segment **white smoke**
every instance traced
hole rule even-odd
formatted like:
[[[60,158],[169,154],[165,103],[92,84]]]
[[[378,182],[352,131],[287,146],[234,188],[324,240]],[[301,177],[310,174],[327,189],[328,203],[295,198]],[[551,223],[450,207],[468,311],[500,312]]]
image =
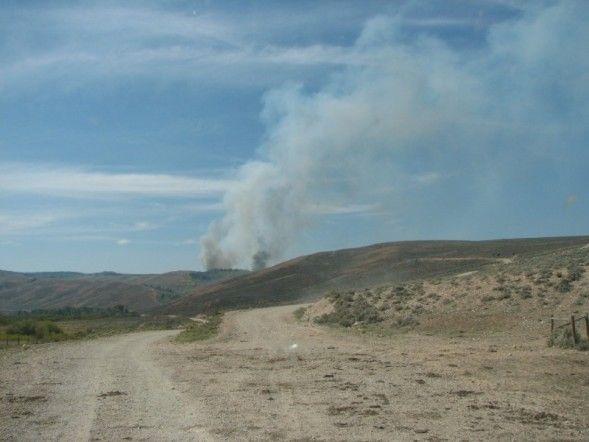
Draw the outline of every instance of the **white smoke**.
[[[263,116],[268,130],[257,160],[245,164],[239,169],[236,184],[225,193],[223,218],[214,222],[201,240],[203,264],[207,269],[248,265],[259,268],[281,257],[300,232],[312,221],[312,205],[319,204],[325,195],[355,204],[367,201],[354,201],[354,195],[371,195],[372,203],[383,202],[387,192],[374,192],[375,186],[383,189],[396,186],[402,181],[403,172],[396,166],[397,160],[413,152],[426,153],[433,158],[452,154],[478,160],[512,152],[545,152],[561,144],[564,136],[571,144],[586,135],[588,125],[589,57],[583,43],[589,41],[587,2],[561,2],[553,7],[530,13],[518,20],[496,25],[490,30],[485,46],[467,51],[457,51],[432,36],[401,40],[397,18],[378,17],[367,24],[353,51],[367,61],[363,67],[350,68],[333,76],[323,90],[306,94],[302,87],[290,86],[267,94]]]

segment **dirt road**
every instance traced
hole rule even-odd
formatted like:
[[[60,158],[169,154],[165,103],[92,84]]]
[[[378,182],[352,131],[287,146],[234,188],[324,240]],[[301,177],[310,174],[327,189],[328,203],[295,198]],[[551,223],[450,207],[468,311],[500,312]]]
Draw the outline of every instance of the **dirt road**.
[[[184,391],[203,403],[211,416],[209,431],[224,440],[410,441],[551,440],[589,440],[589,355],[585,352],[546,349],[545,337],[510,334],[474,336],[430,336],[414,334],[400,334],[387,337],[361,336],[297,322],[292,314],[296,307],[290,306],[228,313],[220,338],[213,342],[166,347],[164,361],[175,382],[181,384]]]
[[[24,351],[12,352],[2,358],[0,365],[2,371],[0,389],[2,397],[0,440],[51,440],[68,441],[141,439],[160,440],[208,440],[212,438],[199,425],[203,418],[195,402],[178,392],[167,376],[154,361],[157,351],[154,344],[172,336],[177,332],[163,331],[150,331],[81,342],[38,345]]]
[[[589,376],[587,353],[546,348],[544,340],[510,336],[431,336],[404,334],[387,337],[359,336],[297,322],[292,316],[293,306],[227,313],[220,336],[209,342],[181,345],[169,342],[172,332],[144,332],[86,342],[44,345],[0,356],[1,440],[298,440],[345,441],[372,440],[392,441],[414,440],[589,440],[588,406]]]

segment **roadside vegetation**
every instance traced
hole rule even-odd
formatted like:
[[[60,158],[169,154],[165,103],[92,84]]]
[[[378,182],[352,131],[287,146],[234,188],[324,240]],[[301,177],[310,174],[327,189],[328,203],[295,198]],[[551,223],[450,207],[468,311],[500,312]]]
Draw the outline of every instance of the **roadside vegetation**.
[[[300,320],[303,318],[307,309],[306,307],[298,307],[293,313],[295,319]]]
[[[70,307],[53,310],[39,310],[0,315],[0,344],[8,345],[16,343],[31,343],[48,342],[98,337],[141,330],[175,329],[184,326],[189,320],[184,317],[140,315],[127,309],[121,305],[108,308],[90,308],[86,307],[78,308]]]
[[[589,339],[584,338],[576,331],[576,343],[573,339],[573,335],[571,329],[567,328],[561,328],[553,333],[548,340],[548,347],[554,347],[568,349],[575,349],[583,351],[589,351]]]
[[[222,313],[214,313],[216,314],[205,316],[201,316],[191,321],[181,333],[176,336],[175,340],[179,343],[186,343],[205,340],[213,337],[218,333],[219,327],[222,321],[223,315]]]
[[[352,291],[342,293],[333,291],[328,296],[334,306],[334,311],[324,314],[316,319],[316,322],[320,324],[336,324],[345,327],[350,327],[357,324],[370,324],[382,321],[382,318],[375,307],[364,297],[359,293]]]
[[[26,342],[26,341],[49,340],[53,341],[62,340],[67,337],[62,328],[55,323],[50,321],[20,320],[22,321],[15,322],[6,326],[2,338],[4,340],[14,340]]]

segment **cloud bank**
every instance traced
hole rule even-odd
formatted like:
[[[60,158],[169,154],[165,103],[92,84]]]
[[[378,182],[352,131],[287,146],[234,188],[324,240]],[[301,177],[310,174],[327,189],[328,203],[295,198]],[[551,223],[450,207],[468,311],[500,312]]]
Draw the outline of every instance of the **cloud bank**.
[[[367,23],[352,52],[363,59],[375,61],[359,67],[350,67],[334,76],[319,91],[309,92],[301,86],[292,85],[267,93],[263,114],[267,132],[256,159],[243,165],[223,197],[224,216],[211,224],[206,235],[201,240],[203,265],[207,268],[245,266],[259,268],[282,257],[301,232],[313,223],[313,207],[368,205],[389,206],[393,195],[412,185],[434,185],[453,168],[444,158],[461,158],[470,171],[472,185],[482,196],[494,190],[487,188],[489,175],[499,182],[505,162],[541,156],[556,157],[589,141],[589,56],[583,42],[589,41],[589,5],[582,1],[562,1],[547,7],[527,11],[521,18],[494,25],[489,29],[485,46],[468,51],[457,51],[431,35],[423,34],[408,39],[402,32],[398,17],[378,17]],[[413,175],[407,172],[409,164],[428,164],[429,169]],[[403,206],[392,208],[402,212]]]

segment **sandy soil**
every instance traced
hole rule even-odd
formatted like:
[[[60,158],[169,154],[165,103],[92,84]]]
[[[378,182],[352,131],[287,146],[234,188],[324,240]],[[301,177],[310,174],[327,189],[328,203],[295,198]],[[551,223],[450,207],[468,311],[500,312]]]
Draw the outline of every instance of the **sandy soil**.
[[[43,345],[24,351],[0,353],[0,440],[322,440],[366,441],[441,440],[589,440],[589,353],[545,348],[545,338],[496,334],[490,337],[404,334],[386,337],[358,336],[298,322],[291,316],[295,306],[228,313],[220,336],[210,342],[180,345],[168,341],[172,332],[145,332],[85,342]]]

